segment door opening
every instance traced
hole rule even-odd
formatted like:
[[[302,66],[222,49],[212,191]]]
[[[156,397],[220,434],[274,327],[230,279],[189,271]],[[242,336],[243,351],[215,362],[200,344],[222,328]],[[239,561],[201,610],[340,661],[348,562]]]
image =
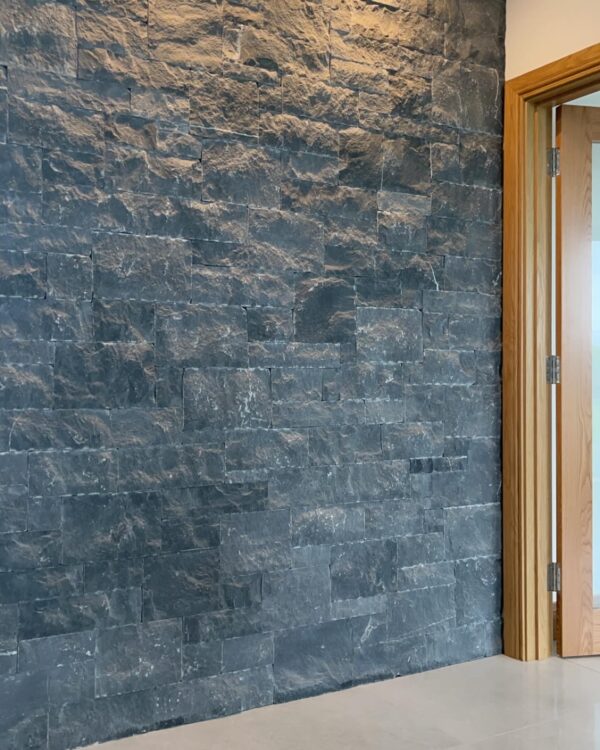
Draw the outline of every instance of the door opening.
[[[600,168],[600,108],[578,104],[561,105],[557,111],[557,143],[561,157],[561,168],[556,180],[556,314],[557,352],[561,362],[561,382],[556,388],[556,415],[557,559],[561,573],[557,613],[557,651],[564,656],[580,656],[600,653],[600,489],[598,477],[600,429],[600,215],[594,225],[594,216],[599,214]]]
[[[504,590],[504,650],[507,655],[522,659],[540,659],[551,655],[553,647],[553,604],[548,585],[549,566],[554,561],[552,539],[552,390],[548,385],[548,357],[553,354],[552,315],[553,258],[552,249],[552,180],[548,170],[555,162],[552,157],[552,109],[600,89],[600,44],[507,82],[505,100],[503,354],[503,514]],[[564,497],[563,477],[557,476],[558,494]],[[572,443],[563,439],[556,445],[559,452]],[[557,402],[556,421],[560,422],[563,405]],[[557,346],[565,344],[557,327]],[[557,553],[562,553],[560,523]]]

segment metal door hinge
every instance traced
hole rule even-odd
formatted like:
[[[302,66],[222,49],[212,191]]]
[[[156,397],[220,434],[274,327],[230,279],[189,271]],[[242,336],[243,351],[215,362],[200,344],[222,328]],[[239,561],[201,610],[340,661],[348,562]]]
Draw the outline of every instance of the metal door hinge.
[[[546,379],[548,384],[559,384],[561,376],[561,364],[560,357],[556,355],[551,355],[547,357],[546,364]]]
[[[547,590],[550,592],[560,592],[561,588],[561,573],[559,564],[557,562],[553,562],[548,565],[547,574]]]
[[[557,148],[550,148],[547,153],[547,169],[549,176],[554,177],[558,176],[560,173],[560,150]]]

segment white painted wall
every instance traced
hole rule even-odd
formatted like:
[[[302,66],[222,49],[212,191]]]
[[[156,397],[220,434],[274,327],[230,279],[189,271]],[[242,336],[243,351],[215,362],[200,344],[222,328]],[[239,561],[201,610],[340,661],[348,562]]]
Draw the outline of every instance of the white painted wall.
[[[507,0],[506,67],[506,76],[507,80],[589,46],[600,42],[600,0]]]

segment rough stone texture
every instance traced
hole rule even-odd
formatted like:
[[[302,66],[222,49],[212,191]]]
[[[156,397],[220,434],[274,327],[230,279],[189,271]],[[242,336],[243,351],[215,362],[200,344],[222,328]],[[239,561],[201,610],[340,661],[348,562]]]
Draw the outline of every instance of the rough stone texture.
[[[500,477],[501,97],[504,21],[504,0],[10,0],[0,9],[0,747],[15,750],[60,750],[496,653],[500,644]]]

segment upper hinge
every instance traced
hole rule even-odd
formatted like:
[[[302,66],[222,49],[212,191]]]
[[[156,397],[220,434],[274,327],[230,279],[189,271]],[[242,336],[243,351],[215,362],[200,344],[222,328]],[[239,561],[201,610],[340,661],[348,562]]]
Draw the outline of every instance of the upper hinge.
[[[548,565],[547,574],[547,590],[550,592],[560,592],[561,588],[561,572],[559,564],[556,562],[552,562]]]
[[[547,155],[547,169],[549,176],[554,177],[558,176],[560,173],[560,152],[559,148],[553,147],[548,150]]]
[[[559,384],[561,376],[561,366],[560,357],[556,355],[549,355],[546,360],[546,379],[548,384]]]

